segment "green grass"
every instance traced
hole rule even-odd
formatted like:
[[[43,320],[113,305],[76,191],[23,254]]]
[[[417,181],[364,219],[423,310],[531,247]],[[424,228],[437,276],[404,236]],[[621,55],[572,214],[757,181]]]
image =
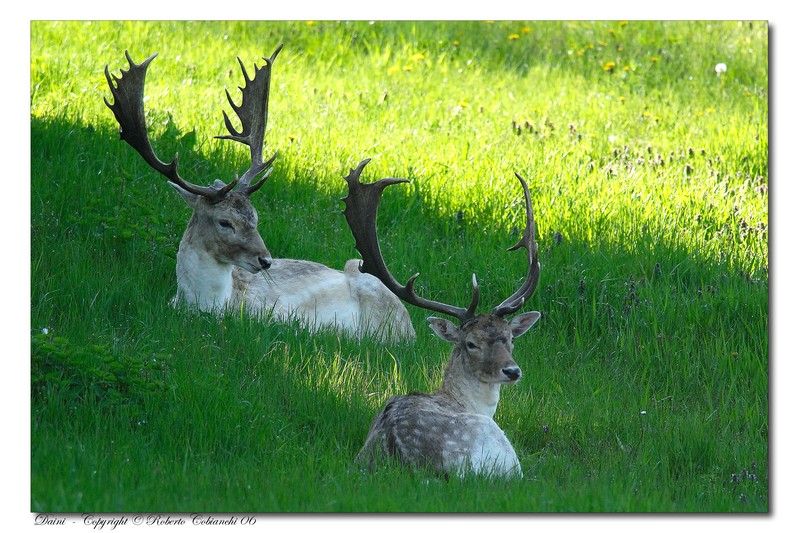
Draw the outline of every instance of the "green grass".
[[[463,22],[134,22],[33,22],[31,28],[31,510],[35,512],[380,512],[763,512],[769,510],[768,247],[768,36],[765,22]],[[105,64],[118,73],[127,48],[137,62],[159,51],[148,72],[146,109],[156,152],[164,159],[180,151],[182,176],[191,181],[228,180],[247,166],[245,151],[212,138],[223,132],[224,87],[233,91],[241,82],[235,56],[250,65],[285,42],[274,69],[266,149],[280,151],[272,177],[255,197],[262,235],[274,256],[304,258],[339,268],[357,252],[343,217],[344,174],[368,156],[365,180],[397,175],[413,182],[387,189],[378,220],[384,256],[399,279],[420,271],[420,294],[464,306],[472,271],[479,277],[484,310],[506,298],[524,278],[523,253],[506,254],[524,221],[517,171],[529,180],[538,229],[543,277],[527,309],[544,311],[544,318],[515,347],[525,378],[504,392],[496,418],[517,449],[525,479],[500,483],[474,478],[454,482],[393,467],[366,475],[351,466],[375,413],[391,394],[436,389],[449,348],[427,331],[424,311],[409,309],[420,338],[413,344],[384,347],[233,315],[220,318],[173,309],[175,252],[190,213],[181,199],[118,138],[112,113],[105,106]]]

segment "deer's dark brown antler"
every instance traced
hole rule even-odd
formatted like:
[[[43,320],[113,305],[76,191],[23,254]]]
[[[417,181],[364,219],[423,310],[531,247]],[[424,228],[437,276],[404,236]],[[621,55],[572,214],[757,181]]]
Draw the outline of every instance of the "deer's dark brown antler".
[[[356,241],[356,249],[361,253],[362,259],[361,270],[375,276],[400,298],[409,304],[432,311],[446,314],[457,318],[462,322],[474,317],[479,300],[479,290],[475,275],[472,276],[473,293],[470,305],[466,308],[457,307],[423,298],[415,294],[413,285],[419,274],[412,276],[405,285],[398,283],[386,266],[379,245],[376,226],[377,210],[382,191],[389,185],[410,181],[402,178],[385,178],[370,184],[360,183],[360,176],[363,169],[370,160],[366,158],[346,178],[349,194],[344,200],[346,206],[344,214]],[[538,261],[538,247],[534,237],[535,225],[528,186],[523,178],[517,173],[516,175],[523,187],[526,205],[527,224],[519,242],[507,250],[511,251],[524,247],[528,253],[528,274],[521,287],[507,299],[493,309],[493,315],[503,316],[514,312],[520,308],[535,290],[540,275],[540,265]]]
[[[383,190],[390,185],[410,181],[402,178],[385,178],[370,184],[360,183],[360,176],[369,159],[365,159],[345,178],[348,184],[349,195],[343,199],[346,206],[344,214],[356,241],[356,248],[363,258],[361,271],[374,275],[401,299],[410,304],[431,311],[443,313],[457,318],[462,322],[473,317],[479,300],[479,292],[476,277],[472,275],[472,285],[473,289],[472,300],[468,308],[462,308],[426,299],[416,295],[413,285],[419,274],[412,276],[405,285],[398,283],[386,266],[381,252],[377,236],[376,222],[378,205]]]
[[[282,48],[282,43],[274,52],[270,58],[263,57],[267,64],[260,68],[256,64],[253,79],[249,79],[247,72],[242,61],[238,59],[241,70],[245,80],[245,86],[240,88],[242,95],[242,102],[239,107],[234,103],[230,93],[226,89],[226,95],[231,106],[239,118],[242,126],[241,132],[237,131],[229,119],[227,113],[223,112],[224,119],[229,135],[216,136],[217,138],[233,140],[247,145],[250,149],[252,165],[241,177],[239,181],[239,187],[248,195],[260,188],[267,178],[268,174],[254,185],[250,185],[251,181],[265,170],[271,166],[277,154],[264,163],[263,158],[263,146],[268,114],[268,105],[271,81],[271,70],[275,59]]]
[[[504,301],[493,309],[492,314],[499,316],[513,313],[520,308],[535,291],[540,273],[540,264],[538,258],[538,245],[535,241],[535,221],[532,211],[531,200],[528,186],[526,182],[519,174],[515,173],[522,185],[525,199],[526,217],[526,227],[519,242],[507,250],[511,251],[524,247],[527,252],[528,272],[525,280],[520,288]]]
[[[242,133],[236,131],[226,114],[224,118],[230,135],[217,137],[238,141],[250,147],[252,163],[241,179],[235,179],[228,184],[220,183],[206,187],[196,185],[182,179],[178,173],[178,155],[168,164],[160,160],[154,152],[147,131],[143,100],[145,80],[148,66],[158,54],[154,54],[137,65],[126,50],[125,55],[130,66],[128,70],[122,69],[120,78],[112,74],[106,65],[105,75],[114,100],[113,104],[104,98],[106,104],[112,111],[120,127],[120,138],[134,148],[151,167],[185,190],[207,198],[212,203],[220,202],[239,182],[242,193],[248,195],[259,189],[270,173],[265,173],[262,179],[254,185],[249,185],[253,179],[271,167],[277,154],[264,163],[262,155],[266,124],[272,63],[283,45],[280,45],[270,58],[263,58],[268,63],[260,69],[256,66],[255,76],[250,80],[240,59],[239,60],[245,79],[241,106],[235,106],[228,92],[228,100],[242,122]]]
[[[105,69],[105,75],[114,100],[113,105],[104,98],[105,103],[112,111],[120,127],[120,138],[134,148],[151,167],[165,176],[172,182],[184,189],[195,194],[207,197],[211,202],[219,202],[236,184],[235,180],[222,188],[212,187],[201,187],[185,181],[178,175],[178,155],[176,154],[171,163],[167,164],[160,160],[154,152],[147,133],[143,101],[145,79],[148,66],[158,53],[152,55],[140,64],[135,63],[126,50],[125,54],[130,67],[127,71],[121,70],[121,77],[117,77],[109,73],[108,65]]]

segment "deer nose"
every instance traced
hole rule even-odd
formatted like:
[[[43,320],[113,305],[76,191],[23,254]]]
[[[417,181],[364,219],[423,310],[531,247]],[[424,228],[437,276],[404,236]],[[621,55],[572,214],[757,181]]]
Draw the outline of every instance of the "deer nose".
[[[258,260],[260,265],[263,270],[269,269],[272,263],[272,262],[271,258],[265,257],[259,257]]]
[[[519,367],[509,367],[507,368],[503,368],[502,371],[512,382],[519,379],[521,375],[521,371]]]

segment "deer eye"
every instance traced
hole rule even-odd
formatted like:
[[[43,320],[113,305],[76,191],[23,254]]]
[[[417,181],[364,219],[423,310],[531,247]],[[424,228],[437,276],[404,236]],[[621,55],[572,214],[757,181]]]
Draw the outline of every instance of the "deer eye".
[[[227,220],[225,220],[223,219],[218,222],[221,227],[228,229],[233,229],[233,227],[232,223]]]
[[[477,345],[473,342],[469,341],[466,343],[467,349],[472,350],[473,350],[477,349]]]

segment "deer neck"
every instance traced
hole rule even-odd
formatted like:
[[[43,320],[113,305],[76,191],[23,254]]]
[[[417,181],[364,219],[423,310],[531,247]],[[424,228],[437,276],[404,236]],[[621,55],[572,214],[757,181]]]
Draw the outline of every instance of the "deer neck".
[[[448,398],[463,406],[465,411],[492,417],[496,411],[500,395],[500,385],[486,383],[479,380],[466,368],[466,358],[461,352],[459,347],[455,347],[445,370],[442,384],[437,394]]]
[[[181,241],[177,255],[176,269],[178,286],[178,299],[183,300],[190,305],[197,305],[202,311],[212,311],[221,309],[226,305],[233,295],[233,280],[232,275],[233,265],[219,262],[213,255],[193,241],[190,226]]]

